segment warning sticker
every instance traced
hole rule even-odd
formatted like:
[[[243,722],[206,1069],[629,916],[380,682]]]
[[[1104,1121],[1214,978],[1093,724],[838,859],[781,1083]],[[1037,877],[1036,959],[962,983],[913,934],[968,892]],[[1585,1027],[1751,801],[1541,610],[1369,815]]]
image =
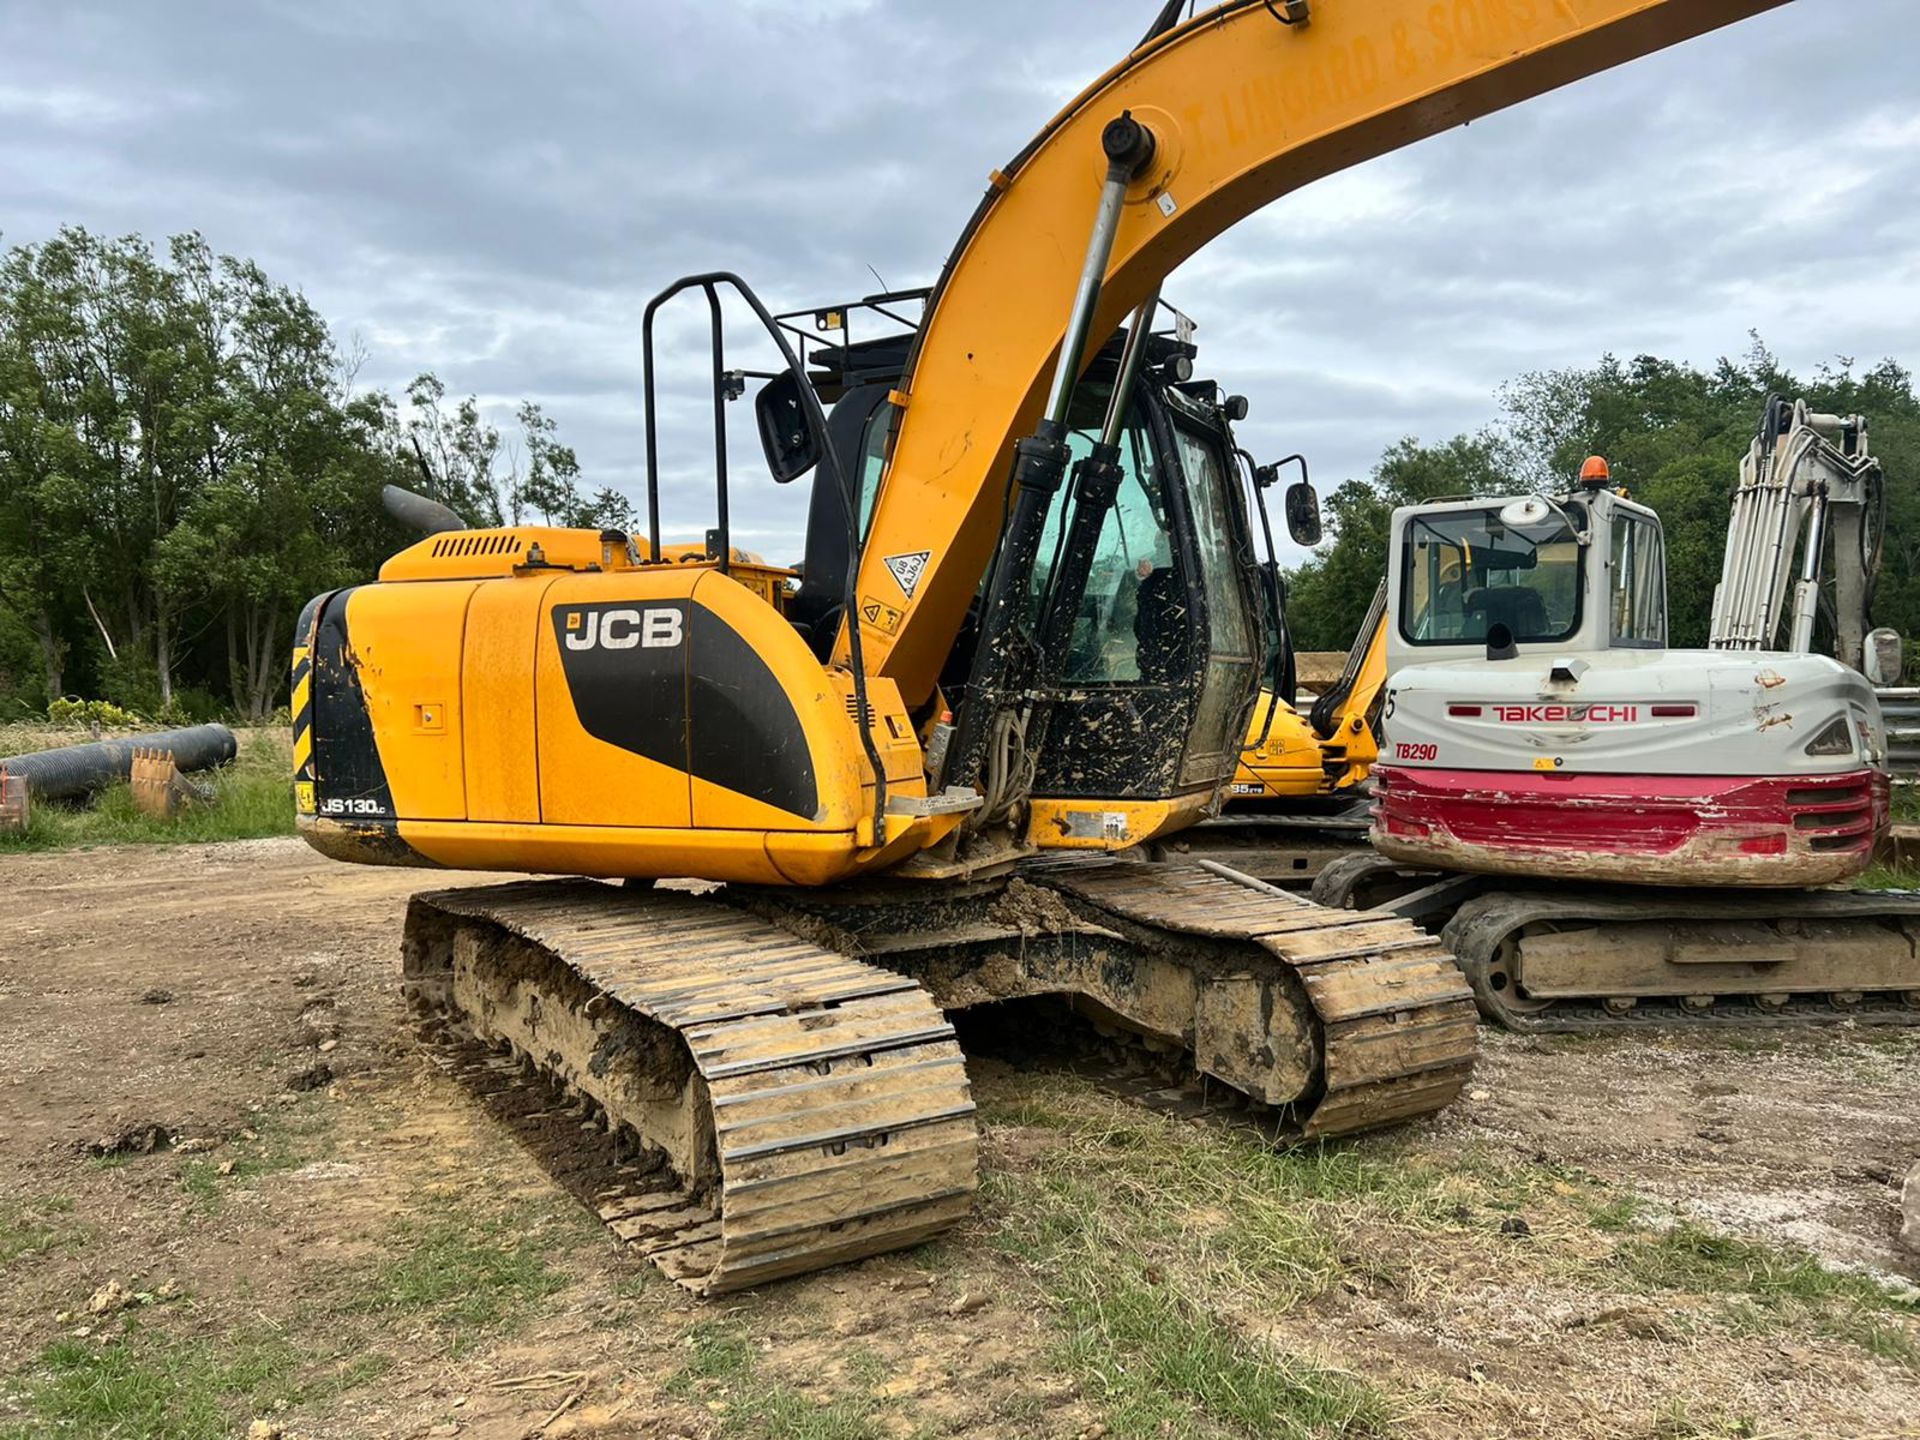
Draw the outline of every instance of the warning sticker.
[[[884,562],[905,595],[911,600],[919,581],[931,557],[929,549],[884,557]]]
[[[868,597],[862,597],[859,608],[860,617],[868,624],[890,635],[895,633],[903,617],[901,610]]]

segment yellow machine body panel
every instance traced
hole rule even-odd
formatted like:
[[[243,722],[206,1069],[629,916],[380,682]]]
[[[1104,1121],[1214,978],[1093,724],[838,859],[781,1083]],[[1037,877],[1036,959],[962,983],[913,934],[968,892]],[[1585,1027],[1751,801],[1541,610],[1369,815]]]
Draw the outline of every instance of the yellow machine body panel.
[[[470,820],[530,824],[542,821],[534,667],[543,602],[552,582],[550,577],[531,576],[512,584],[476,584],[468,605],[468,627],[461,651],[461,692],[486,698],[484,704],[462,708],[467,787],[467,815]]]
[[[1250,723],[1247,746],[1228,792],[1230,801],[1279,800],[1307,798],[1328,793],[1334,788],[1324,768],[1322,744],[1306,720],[1291,706],[1264,689]]]
[[[463,580],[430,582],[406,586],[371,586],[353,592],[357,643],[354,658],[371,725],[379,737],[396,805],[406,814],[420,819],[457,821],[467,819],[463,738],[462,661],[468,606],[479,584]]]
[[[695,554],[641,566],[588,531],[470,532],[425,540],[388,562],[382,582],[321,597],[303,620],[312,696],[303,729],[312,736],[301,824],[318,847],[346,858],[485,869],[821,884],[900,858],[943,837],[958,816],[925,813],[920,744],[893,684],[876,680],[866,691],[873,735],[893,806],[875,836],[873,770],[855,722],[851,676],[824,668],[768,598],[784,571],[746,563],[738,580]],[[555,568],[554,555],[584,568]],[[451,579],[459,569],[493,572]]]
[[[1238,771],[1229,788],[1229,802],[1255,804],[1330,795],[1361,784],[1379,759],[1378,714],[1388,671],[1386,592],[1383,582],[1351,647],[1343,671],[1333,689],[1306,716],[1264,689],[1256,706]]]
[[[1211,791],[1159,800],[1097,800],[1036,797],[1031,801],[1027,839],[1035,848],[1116,851],[1132,848],[1189,826],[1201,819],[1214,806]]]

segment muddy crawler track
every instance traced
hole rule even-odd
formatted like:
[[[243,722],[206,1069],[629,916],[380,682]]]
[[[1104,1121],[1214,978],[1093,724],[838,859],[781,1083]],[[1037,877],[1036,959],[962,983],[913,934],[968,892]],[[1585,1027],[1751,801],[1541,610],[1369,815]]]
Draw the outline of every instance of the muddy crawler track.
[[[1312,1083],[1283,1108],[1291,1129],[1304,1139],[1358,1132],[1436,1111],[1452,1102],[1471,1074],[1475,1048],[1472,996],[1445,946],[1409,922],[1391,915],[1327,909],[1213,861],[1196,864],[1114,865],[1080,871],[1068,866],[1047,877],[1049,883],[1121,923],[1143,926],[1163,937],[1174,936],[1228,946],[1221,958],[1249,978],[1277,970],[1303,991],[1316,1066]],[[1261,1008],[1273,1009],[1278,997],[1268,997]]]
[[[714,1294],[919,1242],[966,1214],[976,1184],[975,1123],[963,1056],[944,1012],[1009,998],[1055,997],[1083,1006],[1236,1090],[1272,1121],[1276,1138],[1345,1134],[1426,1114],[1451,1103],[1472,1070],[1475,1025],[1470,991],[1440,942],[1398,917],[1322,908],[1221,867],[1100,863],[1065,865],[958,893],[896,883],[857,897],[834,891],[633,892],[586,880],[535,882],[416,895],[407,914],[405,980],[414,1011],[455,1043],[442,1056],[497,1111],[529,1070],[558,1090],[518,1107],[539,1122],[579,1110],[612,1135],[601,1180],[567,1184],[666,1274],[700,1294]]]
[[[914,981],[835,954],[725,906],[678,894],[632,895],[591,881],[562,880],[416,895],[408,911],[405,979],[415,1011],[476,1042],[509,1047],[541,1074],[598,1107],[610,1131],[635,1135],[654,1155],[595,1196],[596,1209],[613,1230],[675,1280],[699,1294],[717,1294],[919,1242],[966,1214],[976,1185],[976,1132],[964,1061],[949,1024]]]
[[[1366,906],[1407,915],[1439,933],[1471,984],[1482,1015],[1520,1033],[1631,1031],[1653,1026],[1799,1028],[1836,1024],[1920,1026],[1920,891],[1678,889],[1622,886],[1582,888],[1428,870],[1364,853],[1327,868],[1311,892],[1319,904]],[[1527,975],[1530,944],[1559,950],[1561,974],[1528,985]],[[1578,950],[1577,971],[1566,963]]]

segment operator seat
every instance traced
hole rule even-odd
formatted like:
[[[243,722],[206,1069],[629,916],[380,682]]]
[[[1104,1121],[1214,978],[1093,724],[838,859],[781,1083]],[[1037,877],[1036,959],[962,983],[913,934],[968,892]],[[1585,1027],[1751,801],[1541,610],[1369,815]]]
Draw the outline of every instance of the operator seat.
[[[1139,678],[1148,684],[1165,685],[1181,683],[1188,677],[1191,667],[1188,649],[1191,633],[1185,589],[1177,572],[1170,565],[1156,568],[1139,582],[1134,627]]]
[[[1537,639],[1547,637],[1552,628],[1544,602],[1538,592],[1523,586],[1477,587],[1467,592],[1462,602],[1466,615],[1483,615],[1482,636],[1496,624],[1504,624],[1515,637],[1521,639]]]

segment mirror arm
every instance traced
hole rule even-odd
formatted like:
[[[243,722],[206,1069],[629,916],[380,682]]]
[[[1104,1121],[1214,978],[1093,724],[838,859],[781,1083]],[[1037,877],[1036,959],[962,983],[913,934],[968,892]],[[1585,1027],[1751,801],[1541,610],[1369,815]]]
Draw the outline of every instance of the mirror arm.
[[[1264,490],[1271,480],[1261,481],[1261,469],[1246,450],[1236,446],[1235,453],[1247,469],[1253,481],[1252,488],[1261,522],[1267,556],[1262,575],[1274,622],[1279,631],[1272,655],[1270,692],[1272,697],[1267,707],[1259,739],[1249,748],[1256,751],[1265,746],[1270,736],[1284,669],[1284,648],[1287,643],[1283,604],[1279,588],[1277,556]]]

